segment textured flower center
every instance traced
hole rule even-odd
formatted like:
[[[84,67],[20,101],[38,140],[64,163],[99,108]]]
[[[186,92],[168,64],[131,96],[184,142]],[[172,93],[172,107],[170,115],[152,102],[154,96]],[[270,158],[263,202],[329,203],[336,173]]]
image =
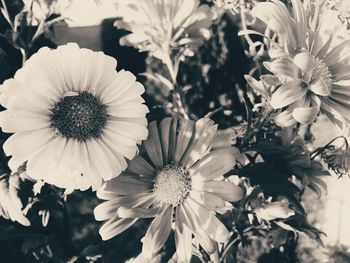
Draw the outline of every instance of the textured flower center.
[[[312,72],[312,80],[315,80],[322,79],[326,85],[330,88],[332,85],[332,76],[327,65],[321,60],[317,58],[315,58],[315,66]]]
[[[51,120],[52,126],[58,130],[58,132],[68,139],[75,139],[79,141],[84,141],[90,138],[98,138],[100,135],[107,121],[107,113],[106,106],[102,104],[98,98],[86,91],[80,93],[72,92],[64,96],[61,101],[55,104],[54,108],[51,109],[52,113]]]
[[[182,203],[189,194],[191,189],[191,179],[189,173],[183,168],[179,166],[175,165],[170,165],[165,167],[157,173],[154,183],[153,188],[154,194],[157,200],[163,203],[170,205],[177,206]]]

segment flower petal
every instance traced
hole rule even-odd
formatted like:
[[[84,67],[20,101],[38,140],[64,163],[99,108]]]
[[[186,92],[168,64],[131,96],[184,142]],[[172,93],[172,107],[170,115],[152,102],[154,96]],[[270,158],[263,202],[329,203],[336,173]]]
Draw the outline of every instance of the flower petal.
[[[221,176],[222,176],[229,171],[235,166],[236,162],[236,157],[240,155],[240,153],[238,149],[234,147],[228,147],[224,148],[213,150],[189,169],[193,181],[197,182],[198,181],[207,181],[212,180]]]
[[[283,111],[275,116],[274,119],[275,122],[278,126],[283,127],[289,127],[295,124],[296,122],[297,121],[293,118],[292,111],[291,113],[288,109],[284,111]]]
[[[274,60],[273,62],[269,63],[264,63],[264,66],[271,72],[278,76],[281,76],[286,77],[292,80],[298,79],[299,77],[300,70],[290,57],[285,56]]]
[[[144,193],[150,192],[151,188],[151,185],[145,182],[123,174],[113,179],[108,181],[103,185],[101,190],[106,191],[111,191],[116,193],[120,195],[127,195],[139,193],[143,192]]]
[[[117,214],[118,214],[120,218],[149,218],[157,216],[159,213],[159,208],[141,208],[137,207],[133,208],[129,208],[124,206],[122,206],[117,210]]]
[[[307,82],[311,77],[312,73],[312,72],[315,67],[315,61],[313,56],[308,52],[302,52],[298,54],[293,58],[293,61],[298,68],[302,70],[302,72],[307,74],[308,76]]]
[[[188,226],[187,225],[182,206],[178,206],[175,217],[175,235],[176,253],[180,262],[190,262],[190,261],[192,254],[192,232]]]
[[[170,160],[169,159],[169,146],[170,136],[170,132],[172,125],[173,118],[169,117],[168,118],[164,118],[161,122],[159,126],[160,131],[161,143],[162,147],[163,165],[167,165]]]
[[[186,121],[188,120],[180,122],[180,129],[179,133],[177,137],[176,149],[175,154],[175,160],[174,158],[175,163],[178,163],[183,156],[188,146],[193,135],[195,124],[193,121]]]
[[[305,96],[307,89],[301,86],[301,81],[297,80],[293,81],[291,81],[286,83],[277,89],[273,94],[271,100],[271,106],[275,109],[283,108],[284,107],[288,105],[289,105]]]
[[[151,193],[139,193],[123,196],[117,195],[120,193],[97,190],[97,196],[102,199],[107,199],[105,198],[111,199],[95,207],[94,211],[95,219],[101,221],[109,219],[117,215],[117,211],[119,207],[123,206],[130,207],[135,207],[140,206],[147,205],[151,202],[152,198]]]
[[[194,190],[192,190],[190,194],[190,196],[193,200],[207,208],[208,210],[212,211],[216,211],[221,208],[225,207],[225,201],[219,197],[213,194],[206,192],[201,192]]]
[[[0,125],[3,131],[10,133],[22,131],[27,131],[45,128],[48,128],[51,124],[48,116],[42,116],[38,114],[31,112],[8,110],[4,110],[6,111],[0,112]]]
[[[171,230],[172,216],[173,209],[169,206],[160,214],[153,220],[147,231],[145,235],[143,248],[142,252],[148,259],[152,258],[153,254],[159,251],[162,247],[166,241],[169,235]]]
[[[136,218],[137,219],[131,218],[133,219],[127,218],[120,218],[116,216],[107,221],[104,225],[100,228],[99,233],[104,241],[112,238],[121,233],[133,225],[138,219]]]
[[[208,118],[202,118],[197,121],[195,125],[195,133],[185,153],[181,159],[180,164],[186,167],[190,167],[201,158],[202,158],[206,151],[210,149],[211,143],[217,131],[217,125],[214,125],[214,122]]]
[[[309,89],[317,95],[322,96],[329,96],[331,93],[331,84],[328,84],[323,78],[319,78],[316,82],[312,83],[309,85]]]
[[[193,189],[203,192],[208,192],[213,194],[223,199],[224,200],[233,202],[238,201],[242,198],[243,194],[243,192],[241,188],[232,183],[223,181],[206,181],[204,182],[197,182],[193,185]]]
[[[155,174],[156,170],[152,165],[147,162],[144,158],[139,155],[137,155],[131,162],[130,160],[127,170],[135,174],[140,175],[152,176]]]
[[[212,254],[214,253],[216,249],[216,245],[214,241],[210,238],[208,234],[198,223],[198,221],[190,208],[190,207],[186,200],[183,204],[183,214],[189,224],[190,228],[194,235],[197,240],[203,248],[208,254]]]
[[[155,167],[159,169],[163,167],[163,159],[162,148],[160,139],[158,131],[157,123],[158,122],[154,121],[149,124],[149,135],[146,141],[144,141],[144,145],[148,155],[155,166]]]
[[[319,108],[316,106],[312,106],[314,107],[298,108],[294,109],[292,115],[293,113],[293,117],[300,123],[305,124],[309,124],[313,122],[316,118],[319,111]]]

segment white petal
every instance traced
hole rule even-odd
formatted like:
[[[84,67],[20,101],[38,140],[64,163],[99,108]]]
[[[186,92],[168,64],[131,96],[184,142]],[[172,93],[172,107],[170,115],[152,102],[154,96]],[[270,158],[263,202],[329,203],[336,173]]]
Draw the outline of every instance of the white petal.
[[[154,121],[149,124],[149,135],[146,141],[144,141],[144,145],[148,155],[155,166],[155,167],[159,169],[163,167],[163,160],[162,147],[158,131],[157,123],[158,122]]]
[[[214,122],[208,118],[202,118],[197,121],[195,125],[195,132],[185,153],[179,162],[186,167],[190,167],[204,155],[210,148],[211,143],[216,133],[217,129],[217,125],[214,125]]]
[[[271,100],[271,104],[274,109],[278,109],[287,106],[300,99],[306,94],[307,90],[307,89],[301,86],[301,82],[298,80],[294,81],[291,81],[286,83],[277,89],[273,94]]]
[[[229,237],[230,237],[229,232],[225,226],[217,219],[218,218],[202,206],[198,204],[190,198],[186,199],[188,206],[192,212],[193,217],[194,215],[194,220],[199,226],[205,230],[212,239],[218,242],[224,243],[228,241]]]
[[[127,170],[138,175],[143,175],[152,176],[154,175],[156,171],[154,167],[150,164],[142,157],[139,155],[138,155],[131,161],[130,162]]]
[[[198,181],[205,181],[212,180],[218,177],[222,176],[229,171],[235,166],[236,162],[236,157],[240,155],[240,153],[238,149],[234,147],[227,147],[225,148],[217,149],[212,151],[190,168],[189,170],[192,176],[192,180],[197,182]]]
[[[3,131],[11,133],[13,132],[34,130],[49,127],[51,124],[48,116],[41,116],[38,114],[31,112],[19,111],[7,110],[0,113],[0,125]]]
[[[141,193],[145,193],[150,192],[151,188],[151,185],[146,183],[145,182],[125,175],[121,175],[106,182],[101,190],[106,191],[111,191],[116,193],[119,195],[127,195]]]
[[[159,126],[161,142],[162,146],[163,164],[166,165],[170,161],[168,158],[169,150],[169,146],[170,136],[173,136],[170,133],[172,125],[173,118],[167,117],[169,118],[164,118],[161,122]]]
[[[142,253],[148,258],[152,258],[153,254],[159,251],[162,247],[166,241],[169,235],[171,230],[172,216],[172,207],[169,206],[160,214],[153,220],[147,231],[145,235],[143,248]]]
[[[197,182],[193,185],[193,189],[194,189],[198,191],[208,192],[213,194],[216,195],[224,200],[233,202],[241,199],[243,195],[243,193],[242,189],[234,184],[228,182],[220,181],[207,181],[203,182]]]
[[[179,162],[186,150],[192,137],[194,130],[195,123],[192,121],[184,121],[180,122],[180,130],[177,138],[175,155],[175,159],[174,159],[176,163]]]
[[[108,240],[118,235],[127,229],[135,223],[138,219],[122,218],[124,219],[118,218],[120,217],[116,216],[107,221],[100,229],[99,232],[103,240]]]
[[[212,211],[216,211],[221,208],[225,207],[225,201],[219,197],[213,194],[206,192],[202,192],[194,190],[192,190],[190,194],[190,197],[195,201],[205,207],[209,210]]]
[[[194,234],[195,237],[203,248],[208,254],[212,254],[215,252],[216,246],[215,242],[210,238],[207,232],[203,229],[201,225],[198,224],[197,216],[192,212],[189,205],[186,200],[183,205],[184,210],[184,216],[189,224],[191,228],[191,230]]]
[[[138,207],[134,208],[130,208],[122,206],[122,207],[119,208],[117,212],[120,217],[123,218],[149,218],[157,216],[159,213],[159,208],[140,208]]]
[[[185,219],[182,210],[183,209],[180,205],[177,209],[175,220],[175,235],[176,253],[180,262],[190,262],[190,261],[192,254],[192,232],[189,227],[185,224]]]

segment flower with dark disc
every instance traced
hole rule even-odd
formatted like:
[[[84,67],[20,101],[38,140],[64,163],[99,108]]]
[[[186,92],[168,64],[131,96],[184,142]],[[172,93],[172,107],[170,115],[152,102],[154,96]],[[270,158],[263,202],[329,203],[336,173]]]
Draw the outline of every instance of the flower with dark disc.
[[[147,122],[145,116],[148,110],[141,95],[145,90],[132,73],[123,70],[116,72],[116,60],[102,53],[80,48],[75,44],[68,44],[53,50],[45,47],[41,49],[26,62],[23,68],[18,71],[13,79],[8,80],[1,86],[0,103],[7,109],[0,113],[0,126],[4,132],[15,133],[4,144],[4,150],[7,155],[12,156],[9,162],[10,169],[15,170],[26,161],[28,176],[70,191],[76,189],[85,190],[90,187],[94,190],[101,186],[103,182],[119,175],[127,166],[126,158],[130,160],[136,155],[138,143],[148,137]]]

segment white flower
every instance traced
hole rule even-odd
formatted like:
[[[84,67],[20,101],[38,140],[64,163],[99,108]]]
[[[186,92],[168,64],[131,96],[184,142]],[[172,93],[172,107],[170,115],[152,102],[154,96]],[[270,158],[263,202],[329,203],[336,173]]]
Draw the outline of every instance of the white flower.
[[[89,188],[96,189],[102,184],[103,180],[108,180],[120,174],[127,166],[125,158],[132,159],[137,151],[137,143],[146,138],[148,133],[145,115],[148,111],[141,96],[144,91],[143,85],[135,81],[135,77],[132,73],[124,71],[116,72],[116,60],[102,53],[80,48],[75,44],[68,44],[53,50],[42,48],[25,63],[24,67],[17,72],[14,78],[6,81],[0,89],[1,93],[0,102],[7,110],[0,113],[0,126],[4,132],[14,133],[4,144],[5,154],[13,156],[9,162],[10,169],[14,170],[23,163],[27,161],[27,172],[30,177],[37,180],[41,179],[46,182],[68,190],[79,189],[84,190]]]
[[[347,126],[350,121],[350,85],[343,81],[350,80],[350,66],[349,62],[350,46],[349,39],[332,48],[333,36],[329,37],[326,42],[322,41],[319,32],[318,14],[314,14],[313,18],[309,18],[309,11],[300,0],[292,0],[293,8],[291,14],[282,2],[277,1],[258,3],[251,12],[277,34],[277,43],[270,45],[270,55],[273,61],[264,64],[267,69],[279,78],[279,84],[272,95],[271,102],[272,107],[281,111],[280,115],[276,117],[276,122],[283,126],[293,125],[297,122],[305,124],[313,123],[320,111],[326,115],[330,120],[340,126]]]
[[[200,119],[195,123],[189,120],[180,122],[175,118],[164,118],[158,126],[156,122],[150,123],[149,128],[150,135],[144,144],[147,155],[139,155],[131,161],[125,173],[103,185],[97,192],[98,197],[107,201],[96,207],[94,212],[96,220],[109,220],[100,228],[100,234],[105,241],[119,234],[131,226],[140,218],[155,218],[149,227],[144,239],[142,256],[149,259],[162,248],[174,226],[176,248],[179,262],[189,262],[192,254],[192,237],[193,235],[207,253],[211,254],[216,251],[216,242],[226,242],[229,238],[229,232],[215,215],[215,211],[224,210],[228,206],[227,202],[239,201],[242,197],[242,189],[234,184],[223,180],[223,175],[232,169],[236,163],[236,157],[240,155],[239,150],[233,147],[219,148],[211,151],[211,143],[216,133],[217,127],[212,121],[207,118]]]

